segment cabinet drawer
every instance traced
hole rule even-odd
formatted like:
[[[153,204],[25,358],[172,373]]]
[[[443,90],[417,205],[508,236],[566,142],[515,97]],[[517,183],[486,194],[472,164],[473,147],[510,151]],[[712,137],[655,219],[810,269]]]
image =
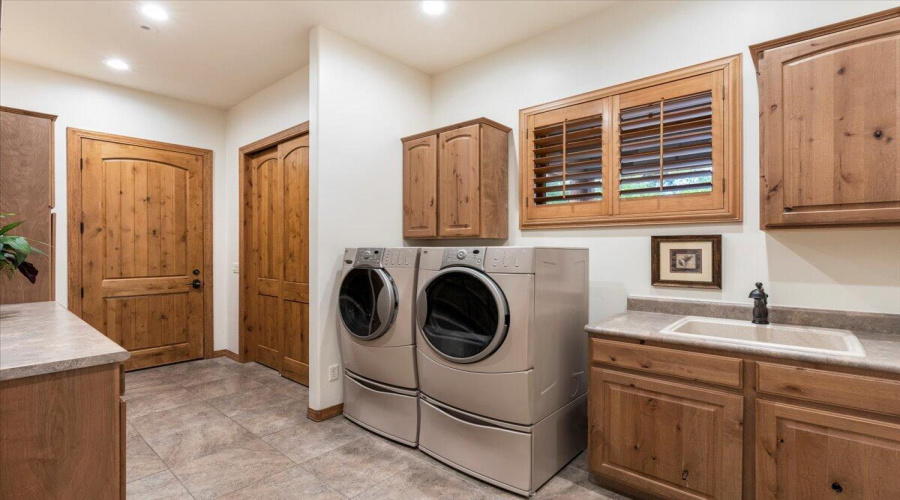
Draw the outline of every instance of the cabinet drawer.
[[[891,415],[900,415],[900,381],[791,366],[760,362],[758,366],[758,374],[757,391],[762,393],[818,402],[844,407],[864,410]]]
[[[592,363],[618,367],[738,388],[742,387],[742,360],[729,357],[612,341],[593,338],[591,342]]]

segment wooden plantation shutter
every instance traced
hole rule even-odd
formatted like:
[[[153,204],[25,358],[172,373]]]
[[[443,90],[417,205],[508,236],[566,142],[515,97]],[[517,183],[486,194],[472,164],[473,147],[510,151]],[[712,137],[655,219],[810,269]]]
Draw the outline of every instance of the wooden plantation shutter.
[[[729,57],[520,110],[520,173],[521,179],[520,228],[535,228],[741,221],[741,55]]]
[[[616,213],[627,214],[713,210],[724,208],[723,173],[723,145],[722,86],[719,72],[702,75],[655,86],[618,96],[617,131],[617,195],[614,203]]]
[[[529,218],[579,217],[609,214],[609,201],[604,192],[604,185],[608,180],[608,172],[604,165],[608,162],[610,141],[607,133],[610,116],[608,98],[533,115],[529,120],[528,181],[525,187],[526,204]]]

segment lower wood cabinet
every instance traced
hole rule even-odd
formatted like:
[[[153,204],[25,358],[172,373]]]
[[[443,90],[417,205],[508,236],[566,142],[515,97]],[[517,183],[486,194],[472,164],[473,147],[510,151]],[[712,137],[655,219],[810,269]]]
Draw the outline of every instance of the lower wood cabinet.
[[[591,338],[592,363],[589,394],[589,465],[592,479],[601,485],[643,498],[690,499],[872,499],[900,499],[900,375],[862,371],[835,370],[827,365],[815,365],[737,354],[655,346],[607,338]]]
[[[83,499],[100,500],[125,499],[125,457],[126,445],[125,402],[121,400],[124,382],[120,362],[22,378],[0,381],[0,500],[39,499]]]
[[[590,428],[590,467],[592,471],[638,490],[660,497],[684,499],[739,498],[741,489],[743,399],[739,395],[592,367],[591,375]]]
[[[756,499],[788,498],[793,499],[845,498],[858,499],[900,499],[900,425],[822,410],[766,401],[758,401],[756,409]]]

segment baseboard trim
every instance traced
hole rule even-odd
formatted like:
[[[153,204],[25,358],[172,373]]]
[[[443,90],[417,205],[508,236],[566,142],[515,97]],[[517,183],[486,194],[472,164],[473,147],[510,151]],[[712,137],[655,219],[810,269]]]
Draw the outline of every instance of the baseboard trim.
[[[217,350],[213,351],[212,356],[213,358],[220,357],[226,357],[240,363],[241,362],[238,354],[234,353],[234,352],[227,349]]]
[[[341,414],[343,413],[343,403],[323,409],[321,410],[316,410],[312,408],[308,408],[307,417],[309,419],[316,422],[321,422]]]

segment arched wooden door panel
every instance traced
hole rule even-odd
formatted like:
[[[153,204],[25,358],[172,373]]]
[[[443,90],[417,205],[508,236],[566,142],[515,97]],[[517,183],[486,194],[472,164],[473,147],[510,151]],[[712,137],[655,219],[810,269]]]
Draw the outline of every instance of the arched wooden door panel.
[[[309,254],[309,149],[308,134],[283,141],[248,155],[244,163],[245,171],[243,229],[243,256],[245,292],[243,296],[243,353],[245,357],[280,371],[283,376],[308,385],[309,361],[309,340],[308,336],[309,304],[308,266]]]
[[[69,248],[78,250],[73,262],[79,262],[81,295],[70,305],[83,319],[131,352],[132,357],[125,365],[130,369],[204,357],[207,302],[203,285],[207,271],[204,236],[206,212],[204,190],[204,155],[84,137],[78,139],[80,184],[75,203],[80,205],[80,225],[76,240]]]

